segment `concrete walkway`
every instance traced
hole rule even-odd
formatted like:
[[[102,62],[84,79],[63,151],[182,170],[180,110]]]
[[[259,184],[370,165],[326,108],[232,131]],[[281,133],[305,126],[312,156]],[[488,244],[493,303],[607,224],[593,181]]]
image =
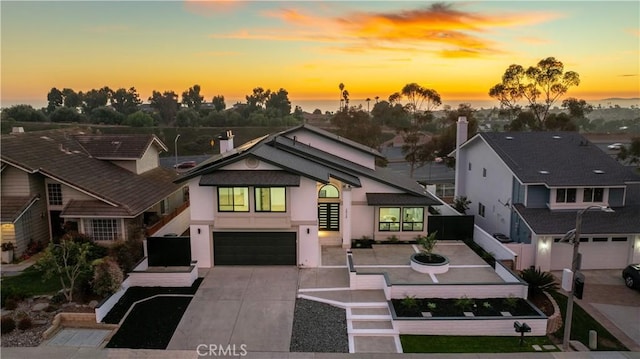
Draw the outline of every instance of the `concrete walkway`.
[[[194,354],[199,345],[207,345],[226,346],[235,344],[238,348],[244,344],[248,352],[273,352],[284,353],[289,352],[298,280],[298,268],[291,266],[248,267],[228,266],[218,266],[211,269],[204,279],[176,329],[167,350],[187,350]]]
[[[26,260],[20,262],[15,264],[11,263],[12,264],[0,264],[0,274],[2,277],[9,276],[14,276],[20,274],[21,272],[35,264],[38,259],[42,256],[42,252],[40,252]]]

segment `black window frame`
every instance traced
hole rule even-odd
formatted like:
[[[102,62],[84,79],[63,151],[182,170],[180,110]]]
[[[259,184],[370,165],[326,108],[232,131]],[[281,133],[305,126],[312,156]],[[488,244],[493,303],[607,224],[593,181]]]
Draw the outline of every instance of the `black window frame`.
[[[247,203],[247,210],[237,210],[235,202],[235,194],[233,191],[231,195],[231,200],[232,204],[231,205],[232,209],[229,210],[225,209],[221,209],[220,192],[221,189],[230,189],[234,191],[237,189],[246,189],[246,193],[248,202],[250,202],[250,196],[249,187],[229,187],[223,186],[225,187],[217,187],[218,205],[218,212],[222,212],[231,213],[235,212],[238,213],[246,213],[250,212],[250,203]]]
[[[327,231],[334,232],[340,231],[340,203],[334,202],[319,202],[318,205],[318,225],[319,230],[323,231]]]
[[[281,186],[277,186],[267,187],[261,186],[259,187],[254,187],[254,211],[260,213],[287,213],[287,194],[286,187]],[[274,189],[282,189],[284,193],[284,210],[273,210],[271,204],[272,192],[270,192]],[[269,189],[269,205],[270,209],[267,210],[263,209],[258,209],[258,190],[264,190]]]
[[[577,189],[575,188],[557,188],[556,191],[556,197],[555,202],[558,203],[576,203],[577,199]]]

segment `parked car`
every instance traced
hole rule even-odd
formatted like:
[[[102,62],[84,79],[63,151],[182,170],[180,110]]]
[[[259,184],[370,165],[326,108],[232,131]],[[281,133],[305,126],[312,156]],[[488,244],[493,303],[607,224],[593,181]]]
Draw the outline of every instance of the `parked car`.
[[[176,168],[180,169],[191,168],[196,166],[196,162],[194,161],[184,161],[186,162],[182,162],[174,166]]]
[[[623,144],[621,143],[615,143],[608,145],[608,149],[615,150],[620,150],[622,148]]]
[[[622,272],[622,276],[624,279],[627,287],[636,289],[640,290],[640,264],[629,264]]]

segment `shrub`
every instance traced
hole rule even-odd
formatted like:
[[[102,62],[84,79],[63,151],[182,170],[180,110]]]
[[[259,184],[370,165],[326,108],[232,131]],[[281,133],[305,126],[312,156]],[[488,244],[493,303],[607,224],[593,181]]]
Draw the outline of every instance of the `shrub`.
[[[474,301],[466,296],[462,296],[461,298],[456,299],[455,304],[455,306],[459,307],[462,311],[470,311],[471,309],[474,305]]]
[[[16,326],[15,322],[13,318],[9,316],[3,316],[0,320],[0,330],[2,334],[10,333],[14,330]]]
[[[428,302],[427,304],[427,308],[431,311],[433,311],[437,308],[437,304],[433,302]]]
[[[11,298],[7,298],[5,301],[4,308],[8,310],[13,310],[17,308],[18,303],[15,299]]]
[[[116,292],[120,287],[124,277],[123,273],[117,262],[109,257],[99,260],[95,263],[92,284],[93,290],[97,295],[106,296]]]
[[[469,206],[472,202],[465,196],[459,196],[454,198],[454,202],[453,205],[454,209],[460,213],[461,214],[466,214],[466,209],[467,211],[470,207]]]
[[[436,234],[437,236],[437,231],[431,233],[427,236],[418,236],[415,238],[417,243],[420,245],[420,251],[425,255],[430,258],[433,250],[435,247],[437,243]]]
[[[24,317],[18,321],[17,328],[21,330],[26,330],[31,328],[32,326],[32,322],[30,318],[28,317]]]
[[[542,294],[543,291],[548,291],[553,292],[557,290],[558,286],[553,275],[548,272],[544,272],[539,269],[533,268],[529,268],[524,270],[520,273],[520,277],[529,284],[529,298],[531,298]]]
[[[505,298],[504,301],[505,306],[510,310],[514,310],[516,307],[518,303],[518,298],[512,295],[509,295],[509,297]]]
[[[131,272],[136,264],[144,257],[144,253],[142,241],[138,239],[131,239],[126,241],[120,240],[109,248],[109,256],[115,259],[123,272],[126,273]]]
[[[402,300],[402,304],[405,308],[409,309],[413,309],[418,307],[418,304],[416,298],[413,296],[405,296]]]

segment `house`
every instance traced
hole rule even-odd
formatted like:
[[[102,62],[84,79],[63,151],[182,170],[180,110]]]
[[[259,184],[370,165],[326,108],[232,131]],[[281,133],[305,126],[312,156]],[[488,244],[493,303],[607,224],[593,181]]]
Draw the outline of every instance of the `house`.
[[[477,134],[462,144],[457,152],[456,175],[456,196],[465,196],[471,201],[470,212],[475,215],[475,223],[487,232],[505,234],[513,242],[506,245],[519,255],[520,269],[533,265],[546,271],[570,268],[573,246],[561,240],[565,234],[576,227],[577,212],[594,205],[609,206],[615,209],[614,214],[592,209],[583,214],[580,249],[582,269],[622,268],[632,262],[640,262],[640,177],[605,153],[577,132],[486,132]]]
[[[232,132],[225,133],[219,138],[221,153],[183,174],[176,182],[188,184],[191,201],[191,224],[190,228],[192,256],[203,267],[225,264],[280,264],[314,267],[319,266],[321,246],[334,245],[349,248],[353,239],[366,237],[377,240],[395,239],[408,240],[426,234],[428,206],[441,204],[414,181],[382,168],[376,167],[376,159],[382,157],[378,151],[312,126],[304,124],[276,134],[261,137],[234,148]]]
[[[61,236],[67,230],[75,230],[90,236],[96,241],[106,243],[119,239],[126,240],[145,227],[150,225],[186,202],[186,193],[181,185],[173,183],[177,175],[174,170],[159,167],[159,154],[168,148],[154,135],[97,135],[84,133],[78,130],[53,130],[2,135],[1,160],[2,242],[13,242],[17,248],[14,254],[19,257],[26,249],[30,241],[47,242],[53,238]]]

